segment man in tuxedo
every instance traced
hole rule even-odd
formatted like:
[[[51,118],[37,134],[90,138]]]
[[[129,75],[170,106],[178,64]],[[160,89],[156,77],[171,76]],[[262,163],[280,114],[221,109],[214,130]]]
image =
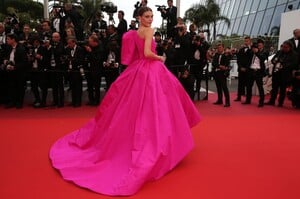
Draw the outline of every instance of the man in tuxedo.
[[[190,36],[185,25],[178,30],[178,34],[176,36],[174,40],[174,44],[176,51],[176,60],[175,64],[178,65],[183,65],[190,62],[191,56],[191,46],[192,44]]]
[[[87,53],[87,70],[86,75],[88,87],[88,96],[89,100],[88,105],[92,106],[96,106],[99,105],[100,99],[100,92],[101,78],[103,71],[103,63],[105,59],[104,48],[103,44],[101,42],[97,36],[93,35],[89,37],[88,42],[88,46],[84,47]]]
[[[44,59],[45,53],[45,49],[41,44],[42,41],[36,36],[34,36],[32,40],[32,47],[29,51],[30,71],[30,73],[31,89],[34,95],[34,101],[33,105],[35,108],[44,107],[46,104],[46,98],[47,94],[46,93],[47,87],[45,65]],[[41,88],[42,92],[42,99],[40,96],[39,88]]]
[[[52,36],[51,24],[50,21],[45,20],[45,21],[42,22],[42,31],[40,35],[40,39],[43,40],[50,40]]]
[[[167,20],[167,37],[170,38],[174,38],[175,34],[175,30],[174,30],[177,23],[177,6],[176,8],[173,4],[173,0],[169,0],[167,1],[168,7],[167,9],[162,9],[161,12],[162,17]]]
[[[53,95],[53,101],[52,106],[56,106],[59,108],[64,106],[64,90],[63,77],[65,70],[64,64],[63,63],[63,59],[65,52],[65,50],[63,44],[62,45],[60,34],[56,32],[52,34],[52,40],[50,41],[50,45],[46,50],[45,60],[49,73],[49,83],[52,89]]]
[[[4,66],[3,62],[4,60],[7,56],[9,46],[6,44],[6,40],[5,25],[2,23],[0,23],[0,104],[3,103],[7,103],[8,97],[7,92],[8,94],[8,90],[7,86],[8,82],[7,71],[6,72]]]
[[[293,32],[294,37],[288,40],[292,43],[293,47],[293,50],[298,53],[299,56],[300,54],[300,29],[295,29]]]
[[[298,58],[296,53],[293,49],[293,44],[289,41],[285,41],[282,45],[282,47],[271,60],[272,64],[274,65],[272,75],[272,84],[271,97],[269,101],[266,105],[275,105],[275,101],[277,97],[279,90],[279,95],[278,106],[282,108],[286,94],[286,88],[292,83],[293,75],[293,71],[297,70],[298,66]]]
[[[14,34],[8,34],[7,37],[7,43],[9,47],[8,53],[6,59],[4,60],[5,68],[6,72],[7,70],[8,80],[9,102],[6,106],[6,108],[10,108],[15,107],[19,109],[23,107],[24,96],[25,92],[25,77],[27,62],[27,57],[25,49],[22,45],[18,44],[17,36]]]
[[[203,70],[207,63],[207,57],[206,57],[209,46],[203,41],[199,35],[196,35],[194,40],[193,41],[192,49],[191,68],[190,70],[192,75],[195,77],[196,83],[196,90],[194,91],[197,96],[198,100],[200,100],[200,96],[201,80],[203,76]]]
[[[217,47],[217,51],[216,53],[213,57],[212,64],[214,75],[214,77],[217,89],[218,97],[217,101],[213,104],[218,105],[224,104],[223,103],[223,94],[224,92],[225,99],[225,103],[224,107],[230,107],[230,100],[229,91],[227,85],[227,78],[229,73],[230,67],[229,68],[230,63],[230,59],[226,54],[225,56],[224,44],[220,43]]]
[[[264,44],[263,40],[258,40],[257,43],[256,43],[251,46],[252,54],[251,64],[250,64],[248,80],[247,87],[246,101],[242,103],[245,104],[251,104],[252,92],[252,88],[255,81],[258,88],[259,94],[259,102],[258,107],[263,107],[264,105],[264,94],[263,83],[263,79],[265,72],[265,61],[268,57],[268,53],[262,48],[264,48]]]
[[[246,87],[248,79],[249,68],[251,64],[252,56],[251,46],[252,44],[251,38],[248,36],[244,38],[244,46],[238,51],[237,55],[238,73],[239,71],[238,80],[238,85],[237,98],[233,101],[241,101],[241,96],[246,94]]]
[[[117,32],[120,37],[121,39],[123,35],[123,34],[127,32],[127,22],[124,18],[124,14],[125,15],[124,11],[120,10],[119,12],[118,10],[118,15],[119,23],[117,27]]]
[[[104,19],[103,21],[103,17],[102,14],[98,13],[100,14],[96,14],[95,19],[96,20],[93,20],[91,28],[91,32],[97,32],[106,31],[107,29],[107,23]]]
[[[85,54],[84,49],[76,44],[76,40],[77,41],[75,37],[68,37],[67,40],[67,44],[66,55],[68,58],[67,63],[68,71],[70,75],[70,81],[72,96],[72,106],[75,107],[79,107],[81,106],[82,98],[82,79],[84,62]]]

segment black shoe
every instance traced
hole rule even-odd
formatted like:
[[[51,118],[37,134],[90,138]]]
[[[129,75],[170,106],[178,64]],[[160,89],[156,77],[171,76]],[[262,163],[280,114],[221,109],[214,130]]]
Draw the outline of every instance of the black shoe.
[[[265,104],[265,105],[269,105],[274,106],[275,104],[275,103],[270,101],[266,103]]]
[[[240,99],[242,98],[238,97],[233,101],[238,102],[242,100]]]
[[[204,101],[208,100],[208,96],[207,95],[201,100],[206,100]]]
[[[283,107],[283,104],[278,104],[278,107]]]
[[[226,107],[230,107],[230,105],[231,104],[227,103],[223,106]]]
[[[263,103],[259,103],[258,107],[260,108],[264,106],[264,104]]]
[[[222,102],[218,101],[217,101],[212,104],[216,105],[220,105],[223,104]]]
[[[247,101],[246,101],[241,104],[246,105],[251,104],[251,102]]]
[[[33,105],[34,108],[40,108],[41,107],[41,103],[39,102],[35,102]]]

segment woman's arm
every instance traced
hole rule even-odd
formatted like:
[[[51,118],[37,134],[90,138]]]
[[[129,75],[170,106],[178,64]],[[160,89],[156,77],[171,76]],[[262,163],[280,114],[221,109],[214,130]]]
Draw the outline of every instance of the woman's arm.
[[[144,54],[146,58],[158,60],[163,61],[163,57],[162,56],[158,56],[156,53],[152,52],[151,47],[153,39],[153,36],[154,32],[152,28],[150,28],[145,31],[145,39]]]

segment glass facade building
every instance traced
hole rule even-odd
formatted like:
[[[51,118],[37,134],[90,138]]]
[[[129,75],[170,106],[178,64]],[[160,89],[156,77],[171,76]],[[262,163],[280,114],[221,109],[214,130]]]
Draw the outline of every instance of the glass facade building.
[[[288,11],[295,10],[300,8],[300,0],[216,0],[216,3],[220,5],[222,15],[230,19],[231,24],[229,27],[223,22],[218,22],[217,27],[217,35],[221,36],[221,35],[225,36],[238,35],[242,36],[244,35],[257,36],[270,35],[274,36],[279,34],[280,25],[281,19],[281,14]]]

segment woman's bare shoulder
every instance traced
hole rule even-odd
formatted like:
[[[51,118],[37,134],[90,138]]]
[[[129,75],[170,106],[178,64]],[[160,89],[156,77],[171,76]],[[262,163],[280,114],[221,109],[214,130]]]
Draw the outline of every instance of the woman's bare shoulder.
[[[153,37],[154,31],[151,27],[146,27],[148,28],[139,29],[138,32],[139,36],[143,38],[149,37]]]

